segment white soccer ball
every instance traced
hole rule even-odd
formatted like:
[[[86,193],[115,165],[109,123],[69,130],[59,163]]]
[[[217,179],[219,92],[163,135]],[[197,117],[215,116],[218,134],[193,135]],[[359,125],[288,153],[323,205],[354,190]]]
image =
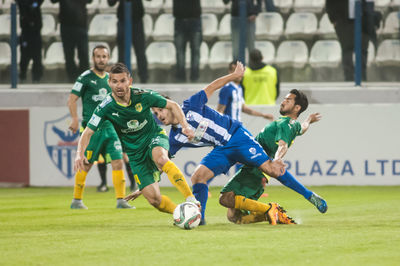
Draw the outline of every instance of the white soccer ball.
[[[201,218],[201,214],[199,209],[197,205],[193,203],[189,202],[186,202],[179,204],[176,208],[173,213],[174,225],[178,226],[180,228],[189,230],[195,228],[199,225]]]

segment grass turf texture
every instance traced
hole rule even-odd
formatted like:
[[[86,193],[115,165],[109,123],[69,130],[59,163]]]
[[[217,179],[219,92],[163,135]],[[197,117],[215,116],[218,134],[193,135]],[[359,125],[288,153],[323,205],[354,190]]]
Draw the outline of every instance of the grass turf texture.
[[[269,197],[260,199],[264,202],[276,201],[286,208],[289,215],[295,218],[301,224],[271,226],[266,223],[246,225],[237,225],[229,223],[225,216],[227,210],[218,204],[219,188],[211,188],[212,196],[209,200],[206,213],[207,225],[190,231],[180,229],[172,226],[172,215],[161,213],[150,206],[142,196],[133,202],[137,210],[117,210],[112,190],[107,193],[97,193],[94,188],[86,188],[84,201],[90,210],[69,210],[73,188],[0,188],[0,265],[267,265],[398,265],[400,261],[400,187],[314,187],[315,191],[327,200],[329,208],[327,214],[320,214],[315,207],[292,191],[282,187],[267,187]],[[162,192],[178,203],[184,200],[174,188],[162,188]]]

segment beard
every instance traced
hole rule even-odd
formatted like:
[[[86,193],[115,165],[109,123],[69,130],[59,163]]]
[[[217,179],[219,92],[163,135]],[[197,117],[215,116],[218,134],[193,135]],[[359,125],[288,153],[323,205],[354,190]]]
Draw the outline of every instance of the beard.
[[[290,112],[286,110],[283,110],[281,107],[279,111],[280,113],[280,114],[284,116],[288,114]]]
[[[106,68],[106,64],[102,65],[96,64],[94,64],[94,69],[97,71],[101,72],[105,70]]]

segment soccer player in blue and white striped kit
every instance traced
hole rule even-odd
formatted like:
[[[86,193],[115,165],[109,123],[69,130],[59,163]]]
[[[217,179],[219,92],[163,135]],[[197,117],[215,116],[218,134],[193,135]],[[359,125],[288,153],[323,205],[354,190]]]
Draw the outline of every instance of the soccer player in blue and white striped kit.
[[[244,67],[239,61],[234,72],[217,79],[211,83],[205,88],[184,101],[182,108],[188,122],[195,130],[195,137],[193,141],[189,141],[187,137],[183,134],[177,120],[169,110],[160,108],[152,108],[158,119],[165,125],[172,125],[169,138],[170,148],[170,154],[174,155],[177,151],[183,147],[193,147],[214,146],[214,149],[203,158],[193,174],[191,178],[193,186],[193,193],[197,199],[201,204],[202,220],[201,224],[205,224],[204,216],[208,197],[208,188],[207,181],[217,175],[228,172],[231,166],[238,162],[258,168],[269,176],[278,177],[285,172],[283,160],[278,160],[272,161],[247,129],[245,129],[239,121],[235,120],[228,116],[219,113],[206,105],[209,98],[216,91],[227,83],[243,76],[244,72]]]

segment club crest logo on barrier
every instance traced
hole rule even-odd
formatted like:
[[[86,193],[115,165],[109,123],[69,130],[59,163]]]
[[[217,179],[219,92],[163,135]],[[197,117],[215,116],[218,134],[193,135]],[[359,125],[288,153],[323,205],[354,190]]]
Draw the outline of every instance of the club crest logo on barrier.
[[[79,130],[74,134],[68,128],[69,122],[71,118],[69,114],[68,114],[60,118],[52,121],[46,121],[44,128],[44,139],[48,154],[55,165],[66,178],[71,179],[74,175],[73,167],[79,135]]]

